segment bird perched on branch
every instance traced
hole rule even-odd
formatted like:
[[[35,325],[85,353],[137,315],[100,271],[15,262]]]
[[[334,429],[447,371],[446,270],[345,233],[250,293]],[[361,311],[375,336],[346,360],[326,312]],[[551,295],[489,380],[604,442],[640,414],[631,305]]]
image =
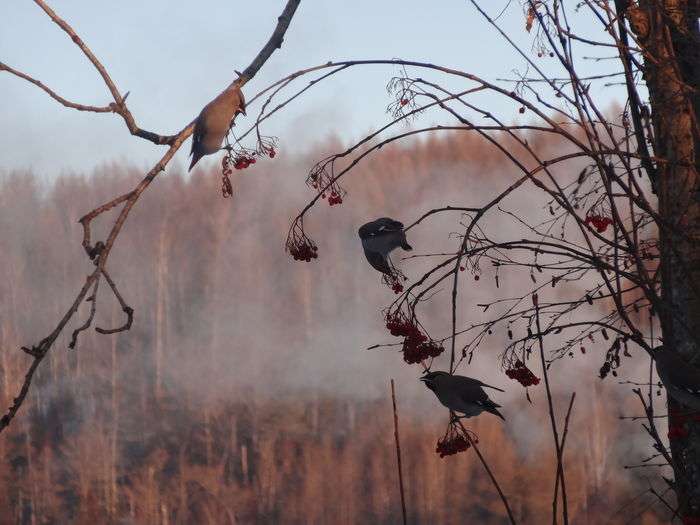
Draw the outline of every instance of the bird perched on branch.
[[[383,273],[389,275],[393,275],[392,266],[388,256],[390,252],[398,247],[408,251],[412,250],[412,247],[408,244],[404,230],[404,225],[400,222],[387,217],[384,217],[365,224],[359,228],[358,232],[367,260],[374,268]]]
[[[458,375],[453,375],[443,371],[426,372],[420,379],[436,396],[441,403],[452,411],[464,414],[464,417],[474,417],[485,411],[493,414],[506,421],[502,414],[497,410],[500,406],[491,400],[483,389],[484,386],[504,393],[502,389],[484,383],[475,379]]]
[[[700,369],[684,361],[678,353],[662,346],[652,349],[652,355],[656,363],[657,373],[667,390],[668,394],[681,404],[693,409],[700,411]]]
[[[203,108],[196,120],[194,129],[191,154],[192,160],[188,172],[205,155],[215,153],[220,150],[224,138],[231,127],[236,116],[240,113],[245,114],[245,101],[239,86],[235,84],[225,90]]]

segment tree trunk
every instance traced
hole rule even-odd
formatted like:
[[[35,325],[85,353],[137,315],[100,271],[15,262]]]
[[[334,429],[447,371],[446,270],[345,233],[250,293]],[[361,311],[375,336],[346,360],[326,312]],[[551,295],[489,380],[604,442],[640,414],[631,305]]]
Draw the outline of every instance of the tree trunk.
[[[664,346],[677,352],[686,360],[700,367],[700,183],[698,166],[700,105],[698,92],[700,71],[700,42],[698,30],[699,0],[641,0],[638,7],[628,9],[628,17],[640,43],[644,49],[644,77],[649,88],[656,156],[666,161],[658,163],[658,189],[659,211],[666,224],[660,227],[660,253],[663,311],[659,312],[662,328]],[[671,449],[674,462],[675,488],[682,517],[688,522],[694,518],[700,519],[700,422],[692,420],[687,423],[688,436],[671,439]],[[688,411],[669,399],[669,410]]]

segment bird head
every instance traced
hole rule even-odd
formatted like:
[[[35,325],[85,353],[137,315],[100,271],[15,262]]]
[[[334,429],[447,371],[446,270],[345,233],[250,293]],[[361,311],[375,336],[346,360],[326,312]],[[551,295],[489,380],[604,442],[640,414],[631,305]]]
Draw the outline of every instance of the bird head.
[[[372,227],[372,223],[369,223],[362,226],[358,229],[358,235],[362,240],[367,239],[373,237],[376,233],[374,228]]]
[[[450,376],[447,372],[441,371],[435,371],[433,372],[428,372],[419,379],[419,380],[423,382],[428,389],[435,390],[439,379],[446,376]]]

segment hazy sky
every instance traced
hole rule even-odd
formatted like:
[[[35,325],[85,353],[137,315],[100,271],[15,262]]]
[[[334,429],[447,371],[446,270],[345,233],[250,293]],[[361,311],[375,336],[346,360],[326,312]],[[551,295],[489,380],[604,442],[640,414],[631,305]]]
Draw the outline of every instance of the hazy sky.
[[[72,25],[108,69],[122,93],[131,92],[128,103],[140,127],[160,133],[174,133],[198,114],[199,109],[234,78],[233,71],[245,68],[267,39],[285,2],[281,0],[253,2],[213,0],[186,3],[161,0],[109,3],[83,0],[53,1],[49,4]],[[523,71],[523,63],[466,0],[443,0],[439,2],[380,0],[303,0],[288,32],[282,49],[276,52],[245,90],[248,97],[270,82],[297,69],[334,59],[367,58],[401,58],[429,61],[474,73],[490,80],[511,75],[515,67]],[[163,149],[129,135],[121,119],[111,114],[82,113],[61,107],[39,89],[7,73],[0,73],[0,143],[3,149],[0,170],[33,168],[46,177],[72,170],[89,171],[100,162],[124,159],[144,168],[156,161]],[[0,7],[0,60],[46,83],[64,97],[85,104],[104,105],[112,101],[99,75],[71,40],[32,2],[1,2]],[[396,68],[371,66],[344,73],[314,90],[269,124],[266,132],[281,137],[283,152],[305,147],[334,133],[347,141],[386,122],[385,106],[391,101],[384,87]],[[512,1],[501,21],[506,32],[529,50],[532,36],[524,31],[524,17],[519,1]],[[507,4],[507,0],[482,2],[495,14]],[[175,158],[176,164],[184,165],[190,145],[188,141]],[[584,30],[598,31],[586,16],[581,17]],[[605,97],[613,97],[617,90],[605,90]],[[545,68],[549,59],[539,59]]]

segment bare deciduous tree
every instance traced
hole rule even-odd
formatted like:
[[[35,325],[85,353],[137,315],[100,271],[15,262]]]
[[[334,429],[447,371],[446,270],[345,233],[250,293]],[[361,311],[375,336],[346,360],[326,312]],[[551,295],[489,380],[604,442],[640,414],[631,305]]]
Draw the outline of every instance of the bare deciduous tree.
[[[324,198],[332,207],[347,198],[340,181],[357,165],[389,143],[428,133],[476,133],[512,162],[520,175],[490,201],[425,210],[405,229],[424,228],[438,215],[452,214],[460,231],[451,253],[425,253],[408,258],[431,260],[432,268],[408,283],[399,272],[385,280],[398,295],[385,312],[387,329],[404,340],[389,346],[400,347],[405,361],[430,369],[434,358],[448,350],[450,373],[463,369],[492,333],[499,331],[510,339],[501,356],[504,373],[528,388],[541,382],[531,368],[541,366],[547,397],[557,463],[552,505],[554,520],[568,521],[563,449],[575,397],[572,393],[564,418],[557,417],[550,389],[561,359],[596,342],[607,347],[600,371],[601,378],[613,374],[635,348],[652,355],[661,344],[693,366],[700,366],[700,281],[700,216],[698,166],[700,99],[698,93],[700,71],[698,25],[700,6],[696,0],[586,0],[572,7],[559,0],[526,0],[522,10],[523,30],[531,33],[534,47],[522,50],[477,1],[470,0],[480,19],[508,42],[527,70],[510,80],[488,81],[474,74],[430,63],[395,59],[330,62],[290,74],[247,101],[262,102],[255,124],[229,143],[222,171],[225,195],[230,194],[231,169],[248,167],[258,155],[274,156],[277,145],[260,131],[267,120],[303,93],[345,71],[358,67],[381,66],[399,70],[387,87],[393,97],[390,122],[345,150],[319,161],[310,171],[306,182],[315,194],[291,225],[286,248],[295,259],[309,262],[319,256],[318,248],[304,228],[304,217]],[[108,256],[132,207],[192,132],[192,122],[175,136],[164,136],[140,129],[107,71],[67,23],[58,17],[42,0],[34,0],[75,42],[101,74],[115,101],[106,107],[85,106],[67,101],[37,80],[1,63],[0,69],[33,83],[62,104],[76,110],[119,113],[132,134],[169,149],[137,187],[83,216],[84,248],[96,266],[54,331],[37,344],[23,349],[35,358],[19,396],[0,422],[0,431],[10,423],[23,401],[37,367],[84,299],[92,301],[90,317],[73,335],[91,326],[102,276],[127,314],[123,327],[98,330],[105,334],[130,328],[133,314],[107,270]],[[654,379],[651,375],[635,393],[644,407],[644,426],[658,455],[673,469],[674,479],[667,481],[677,500],[674,504],[657,494],[664,505],[687,523],[700,523],[700,422],[669,396],[669,446],[658,431],[653,399]],[[477,280],[490,268],[496,288],[504,271],[526,276],[532,283],[519,291],[476,306],[493,313],[486,322],[463,323],[465,274]],[[241,88],[279,45],[300,0],[289,1],[268,44],[235,82]],[[437,448],[447,455],[476,446],[476,436],[452,419]],[[623,84],[627,98],[618,114],[611,116],[591,87],[602,83]],[[436,337],[420,319],[428,301],[434,310],[438,304],[452,321],[450,332]],[[118,205],[122,209],[105,241],[92,242],[90,221]],[[509,210],[506,205],[528,187],[537,190],[541,206],[527,214]],[[446,120],[443,124],[394,131],[397,126],[429,112]],[[539,135],[556,136],[562,145],[554,152],[539,148],[536,140]],[[581,16],[594,20],[600,32],[592,36],[576,25]],[[584,60],[608,64],[600,74],[582,74]],[[289,93],[298,78],[316,75],[308,84]],[[439,303],[442,286],[451,291],[446,301]],[[499,226],[505,218],[512,226],[504,232]],[[478,97],[490,93],[488,108]],[[248,136],[255,146],[243,146]],[[511,521],[515,521],[502,494]]]
[[[291,75],[274,85],[254,128],[258,131],[262,122],[311,86],[349,68],[376,65],[398,67],[400,72],[387,86],[395,101],[387,108],[394,120],[344,151],[322,160],[310,170],[307,183],[316,195],[297,216],[290,230],[287,249],[296,259],[309,260],[318,256],[316,248],[302,222],[315,204],[326,198],[331,206],[346,198],[340,182],[358,164],[391,142],[426,133],[476,132],[509,159],[522,174],[491,201],[427,210],[405,229],[422,227],[438,214],[461,212],[461,234],[453,252],[416,255],[434,261],[432,268],[405,288],[400,272],[385,280],[399,296],[386,310],[387,329],[404,340],[399,344],[405,361],[431,368],[433,359],[448,346],[451,373],[468,363],[490,334],[500,329],[511,339],[501,356],[504,372],[527,388],[540,382],[527,365],[533,354],[539,357],[547,392],[558,470],[553,502],[555,521],[559,488],[564,522],[568,522],[563,466],[564,431],[558,425],[550,392],[550,370],[560,358],[586,351],[586,345],[599,340],[608,347],[600,371],[601,378],[614,374],[634,346],[652,355],[662,342],[666,351],[677,353],[691,366],[700,365],[698,353],[700,302],[697,274],[700,227],[698,212],[698,78],[700,69],[697,2],[642,1],[638,3],[585,0],[572,9],[559,0],[531,0],[524,3],[524,29],[533,35],[533,50],[521,49],[478,2],[472,1],[473,7],[509,44],[528,69],[514,79],[489,82],[469,72],[407,60],[360,60],[329,63]],[[657,431],[650,375],[646,394],[634,389],[645,410],[645,427],[659,456],[673,468],[674,480],[667,482],[677,495],[677,508],[658,498],[688,523],[700,519],[700,425],[683,406],[669,396],[670,448]],[[528,273],[533,285],[521,294],[507,295],[477,306],[496,313],[487,321],[464,326],[458,322],[460,309],[470,302],[463,295],[463,271],[468,270],[477,281],[487,265],[493,270],[496,287],[503,272]],[[445,308],[452,320],[451,334],[432,338],[421,320],[421,309],[429,301],[432,310],[443,285],[452,291]],[[621,111],[612,116],[590,88],[597,83],[624,85],[627,97]],[[507,210],[504,205],[529,185],[541,194],[541,209],[526,216]],[[471,439],[467,430],[452,423],[438,447],[443,454],[466,450]],[[446,119],[444,124],[401,131],[386,137],[396,126],[430,110]],[[294,78],[316,72],[322,75],[266,112],[272,101]],[[562,146],[553,154],[537,147],[536,137],[544,134],[558,136]],[[583,75],[581,64],[586,60],[616,64],[599,74]],[[595,19],[600,35],[590,36],[577,28],[575,16]],[[499,216],[509,218],[518,237],[504,236]],[[502,99],[484,108],[475,95],[487,92]],[[515,112],[528,118],[526,123],[511,123]],[[565,420],[569,419],[573,396]]]

